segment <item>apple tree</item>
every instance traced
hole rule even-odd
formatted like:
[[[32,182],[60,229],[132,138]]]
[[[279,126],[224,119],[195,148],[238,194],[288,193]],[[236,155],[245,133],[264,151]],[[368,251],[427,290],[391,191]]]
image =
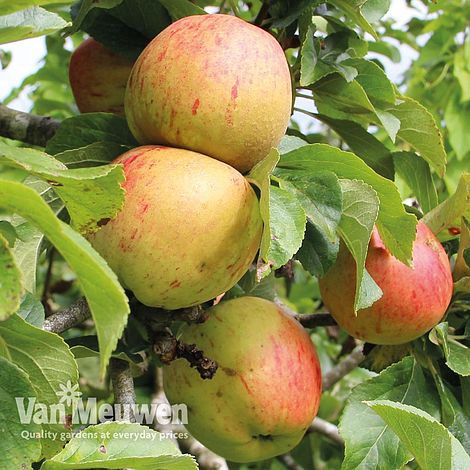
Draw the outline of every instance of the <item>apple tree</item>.
[[[47,52],[37,70],[8,92],[0,110],[0,469],[247,469],[330,470],[381,469],[470,470],[470,60],[470,4],[464,0],[400,2],[401,12],[390,0],[79,0],[11,0],[0,3],[0,59],[3,70],[9,67],[8,43],[44,35]],[[18,96],[29,97],[29,113],[14,109]]]

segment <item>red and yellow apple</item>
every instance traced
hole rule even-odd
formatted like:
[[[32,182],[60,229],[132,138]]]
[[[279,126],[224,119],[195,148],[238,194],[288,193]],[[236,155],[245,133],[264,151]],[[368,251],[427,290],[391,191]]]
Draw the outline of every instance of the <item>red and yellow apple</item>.
[[[322,299],[332,315],[341,327],[354,337],[376,344],[388,345],[401,344],[414,340],[428,331],[441,320],[450,302],[453,289],[452,275],[448,258],[443,247],[431,231],[422,221],[417,224],[417,235],[413,247],[413,267],[408,267],[391,255],[383,243],[376,228],[373,230],[366,261],[366,269],[382,290],[384,295],[370,307],[358,311],[356,317],[354,310],[356,275],[356,265],[352,256],[344,244],[341,244],[337,260],[333,266],[319,282]]]
[[[172,403],[185,403],[188,408],[188,430],[193,436],[210,449],[223,457],[236,462],[249,462],[263,460],[289,451],[299,443],[318,410],[321,392],[321,375],[319,362],[313,345],[309,336],[299,323],[281,310],[276,304],[260,298],[242,297],[221,303],[209,310],[209,318],[204,324],[187,326],[182,332],[181,340],[190,344],[195,343],[209,357],[217,361],[219,368],[212,379],[205,380],[183,359],[179,359],[164,367],[164,385],[167,396]]]
[[[141,144],[161,144],[190,149],[213,157],[229,164],[243,173],[249,170],[269,153],[271,147],[276,147],[284,134],[289,120],[292,102],[291,78],[284,52],[275,38],[262,29],[233,16],[214,14],[185,17],[173,23],[152,40],[137,60],[128,82],[125,101],[126,115],[130,129]]]
[[[133,65],[132,61],[115,53],[90,37],[78,46],[72,54],[69,67],[69,78],[73,94],[78,108],[82,113],[95,112],[106,112],[124,115],[124,98],[127,81]]]
[[[114,163],[123,163],[126,180],[123,186],[126,193],[123,207],[116,217],[89,237],[92,244],[108,263],[118,276],[123,286],[133,291],[137,299],[146,305],[173,310],[199,304],[209,300],[233,287],[250,266],[259,248],[262,229],[262,224],[257,197],[247,180],[237,171],[230,166],[204,155],[186,150],[155,146],[147,146],[134,149],[119,157]]]

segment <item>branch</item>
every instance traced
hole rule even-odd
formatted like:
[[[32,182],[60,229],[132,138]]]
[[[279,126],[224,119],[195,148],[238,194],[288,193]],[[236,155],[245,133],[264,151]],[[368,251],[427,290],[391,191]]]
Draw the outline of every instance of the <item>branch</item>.
[[[297,320],[306,328],[313,328],[321,326],[333,326],[338,325],[334,319],[330,314],[325,312],[325,313],[301,314],[297,314],[293,317]]]
[[[50,117],[39,116],[14,110],[0,104],[0,136],[24,142],[36,146],[45,147],[47,142],[56,132],[60,124],[60,122]]]
[[[339,434],[337,426],[327,421],[317,417],[313,421],[309,428],[308,427],[307,433],[311,433],[316,432],[321,434],[329,438],[336,443],[342,446],[344,445],[344,441]]]
[[[197,369],[202,379],[212,379],[217,370],[218,366],[217,362],[205,356],[203,352],[197,348],[195,344],[188,344],[179,340],[173,335],[169,329],[155,332],[153,349],[156,354],[164,364],[168,364],[172,361],[178,358],[183,358],[187,360],[191,366]]]
[[[304,467],[297,463],[295,459],[293,458],[291,454],[287,453],[279,456],[276,458],[281,462],[290,470],[304,470]]]
[[[92,316],[86,299],[83,297],[78,300],[68,307],[46,318],[43,325],[43,329],[47,331],[59,334],[68,329],[77,326]]]
[[[115,358],[111,358],[110,363],[110,374],[114,395],[114,403],[121,405],[121,412],[119,416],[115,416],[115,421],[126,421],[135,422],[133,410],[136,400],[134,388],[134,384],[129,363]]]
[[[207,311],[201,305],[175,310],[167,310],[146,306],[133,298],[131,301],[131,308],[133,313],[141,317],[144,322],[157,331],[161,329],[163,325],[168,325],[176,321],[183,321],[187,323],[202,323],[206,321],[208,317]]]
[[[322,381],[322,386],[323,390],[327,390],[358,366],[365,358],[363,351],[363,346],[364,345],[360,344],[346,357],[341,360],[336,366],[331,369],[328,373],[324,374]]]
[[[283,303],[278,297],[274,301],[284,312],[292,317],[298,321],[306,328],[313,328],[319,326],[333,326],[337,325],[336,321],[333,318],[329,313],[325,312],[321,312],[309,314],[300,314],[296,312]]]

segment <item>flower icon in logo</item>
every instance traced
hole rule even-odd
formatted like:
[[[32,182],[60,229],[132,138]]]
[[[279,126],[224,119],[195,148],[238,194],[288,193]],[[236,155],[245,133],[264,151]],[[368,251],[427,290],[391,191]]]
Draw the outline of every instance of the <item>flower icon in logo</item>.
[[[83,393],[78,390],[79,386],[78,384],[72,385],[70,380],[65,384],[58,384],[61,390],[55,393],[59,398],[59,403],[63,403],[65,402],[67,406],[71,406],[75,402],[79,400],[82,394]]]

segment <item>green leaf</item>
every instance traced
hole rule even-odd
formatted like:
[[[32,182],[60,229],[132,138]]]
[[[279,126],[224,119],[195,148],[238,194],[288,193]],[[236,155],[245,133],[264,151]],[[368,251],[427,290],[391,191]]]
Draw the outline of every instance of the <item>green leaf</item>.
[[[246,177],[249,182],[257,186],[260,191],[260,211],[264,227],[261,241],[260,252],[258,263],[258,280],[269,274],[271,267],[266,261],[261,261],[267,259],[267,255],[270,249],[271,241],[272,240],[270,218],[270,177],[273,170],[279,160],[279,153],[276,149],[272,149],[268,155],[261,161],[255,165]]]
[[[394,184],[376,173],[370,168],[358,157],[352,153],[343,151],[325,144],[312,144],[300,148],[283,155],[275,171],[275,175],[284,170],[297,171],[300,175],[306,172],[325,171],[333,171],[339,178],[360,180],[369,185],[376,191],[380,201],[380,206],[377,224],[382,240],[393,255],[405,263],[409,264],[412,256],[412,247],[416,232],[416,219],[413,215],[405,213],[398,191]]]
[[[345,63],[355,68],[359,72],[355,79],[363,88],[366,92],[368,97],[374,106],[381,107],[387,105],[394,105],[396,98],[394,87],[383,70],[374,62],[361,58],[353,58],[345,61]]]
[[[300,52],[301,57],[300,64],[300,85],[304,87],[309,85],[315,81],[315,69],[317,62],[318,57],[318,53],[315,46],[314,37],[315,28],[312,24],[308,29],[305,36]]]
[[[88,427],[82,435],[74,437],[58,455],[43,463],[41,470],[107,469],[126,468],[130,467],[134,470],[153,470],[157,468],[163,470],[197,470],[197,465],[193,456],[182,454],[175,444],[161,434],[145,426],[137,424],[118,422],[107,422],[97,425]],[[137,437],[130,438],[125,436],[133,436]]]
[[[462,376],[470,376],[470,348],[469,348],[452,337],[448,331],[448,323],[444,322],[436,326],[433,331],[434,331],[438,342],[441,346],[445,356],[447,366],[456,373]]]
[[[334,240],[329,240],[327,236],[314,225],[308,222],[307,223],[304,239],[301,247],[295,256],[301,263],[303,267],[313,275],[319,277],[324,276],[328,270],[335,262],[339,248],[339,236],[336,236]]]
[[[18,236],[14,226],[8,221],[4,220],[0,220],[0,236],[3,236],[8,243],[8,244],[11,248],[14,244]]]
[[[470,55],[470,46],[468,41],[466,41],[462,48],[454,54],[454,63],[453,74],[457,79],[459,83],[461,90],[461,98],[460,100],[462,104],[470,100],[470,67],[467,60],[465,56],[466,52],[469,57]]]
[[[359,26],[366,32],[370,33],[376,40],[378,37],[375,31],[363,15],[361,8],[365,1],[363,0],[329,0],[328,2],[344,12],[348,18],[354,22]]]
[[[346,245],[356,261],[356,283],[354,311],[369,307],[382,296],[382,291],[365,269],[365,263],[368,251],[368,247],[373,228],[379,212],[379,199],[375,190],[369,185],[357,180],[341,179],[340,183],[343,196],[343,210],[339,227],[339,232]]]
[[[180,19],[180,18],[192,15],[199,15],[206,14],[205,10],[199,7],[190,1],[188,0],[158,0],[168,11],[173,21]]]
[[[400,63],[401,59],[401,54],[399,48],[388,42],[384,41],[368,41],[368,48],[369,52],[374,52],[382,55],[390,59],[394,63]]]
[[[0,6],[0,15],[5,15],[32,7],[37,6],[60,4],[73,3],[74,0],[12,0],[7,3],[2,3]]]
[[[39,7],[33,7],[24,10],[15,12],[4,16],[0,16],[0,44],[12,42],[44,35],[63,29],[68,23],[56,14]]]
[[[98,2],[94,0],[84,0],[79,3],[79,9],[71,27],[67,29],[67,34],[70,35],[76,33],[81,27],[87,15],[94,9],[109,9],[114,7],[120,4],[124,0],[102,0]]]
[[[280,169],[275,173],[282,177],[279,181],[279,186],[296,195],[304,210],[309,221],[325,234],[330,241],[336,240],[336,231],[341,218],[342,206],[342,195],[341,188],[336,175],[332,171],[305,172],[301,174],[295,171],[285,170]]]
[[[269,210],[270,214],[269,223],[269,229],[271,237],[268,249],[265,251],[262,244],[260,251],[260,256],[265,263],[269,265],[272,269],[276,269],[287,263],[297,252],[301,246],[304,235],[306,223],[306,215],[298,198],[293,194],[283,189],[271,185],[269,199]]]
[[[95,324],[99,340],[101,356],[100,361],[102,376],[105,368],[126,324],[129,308],[125,294],[116,277],[105,262],[93,249],[89,243],[69,226],[57,219],[53,212],[35,191],[19,183],[8,181],[2,181],[0,185],[0,207],[13,213],[17,213],[39,227],[61,254],[78,276],[83,291],[88,301]]]
[[[455,470],[470,469],[470,457],[465,451],[461,444],[441,423],[424,411],[413,406],[397,403],[387,400],[378,400],[366,402],[393,430],[399,437],[408,450],[412,453],[420,467],[424,469]]]
[[[28,323],[38,328],[42,328],[44,321],[45,317],[45,313],[44,308],[41,302],[34,297],[30,292],[26,292],[22,300],[18,311],[17,312],[18,316],[19,316]]]
[[[365,91],[359,83],[354,80],[348,83],[339,73],[333,73],[317,81],[311,87],[317,106],[323,104],[327,106],[339,109],[342,113],[363,114],[375,113],[375,110]]]
[[[18,310],[23,293],[23,289],[21,276],[21,272],[16,264],[13,254],[6,239],[0,234],[0,322],[5,320]]]
[[[436,370],[433,375],[439,395],[441,401],[442,417],[441,421],[457,439],[461,442],[467,453],[470,453],[470,415],[466,414],[464,409],[454,395],[450,388],[445,385],[441,377]]]
[[[125,179],[121,166],[111,166],[68,170],[65,165],[47,154],[34,149],[13,147],[0,143],[0,163],[11,165],[24,170],[43,179],[51,185],[64,202],[71,217],[74,226],[82,233],[90,233],[97,230],[102,223],[115,216],[122,206],[124,197],[124,191],[119,184]]]
[[[112,142],[105,142],[101,141],[79,148],[65,151],[54,155],[57,160],[65,164],[69,168],[76,168],[93,167],[111,163],[117,157],[130,150],[130,146],[125,146]]]
[[[428,163],[421,159],[415,154],[411,152],[397,152],[393,154],[393,159],[396,172],[405,182],[413,192],[420,204],[425,214],[438,205],[438,198],[437,193]]]
[[[86,146],[100,142],[112,143],[131,148],[138,146],[137,142],[132,135],[129,129],[125,118],[107,113],[88,113],[81,115],[72,117],[63,121],[55,134],[48,142],[45,151],[52,155],[70,150],[80,149]]]
[[[455,193],[432,210],[425,215],[423,219],[426,224],[435,234],[440,232],[449,227],[459,227],[461,218],[463,216],[470,220],[470,173],[464,173],[461,177]]]
[[[15,315],[6,321],[0,324],[0,338],[4,348],[2,354],[28,374],[39,402],[50,406],[58,403],[58,398],[56,394],[60,389],[60,384],[65,384],[70,381],[73,385],[78,383],[78,368],[73,356],[68,347],[60,336],[44,331],[29,324],[21,318]],[[42,455],[51,456],[57,453],[63,446],[64,442],[59,439],[42,439]],[[43,430],[55,433],[67,432],[66,422],[56,424],[43,424]],[[23,402],[25,409],[28,408],[27,398]]]
[[[378,21],[387,13],[390,8],[391,0],[366,0],[363,4],[361,8],[362,13],[368,22],[374,23]]]
[[[18,237],[13,247],[13,252],[18,266],[21,270],[23,274],[23,283],[26,290],[32,293],[36,292],[36,275],[38,259],[45,247],[44,236],[38,228],[19,216],[15,215],[10,218],[17,233]],[[43,198],[57,216],[63,208],[63,203],[54,192],[48,184],[38,178],[32,176],[24,180],[24,184],[33,189]]]
[[[470,153],[470,136],[468,132],[470,124],[470,102],[460,104],[459,95],[454,93],[450,98],[446,107],[444,116],[449,137],[449,141],[457,156],[461,161]]]
[[[432,166],[441,177],[444,175],[446,162],[446,154],[443,145],[442,136],[431,114],[426,108],[416,101],[408,97],[402,96],[398,98],[403,102],[387,110],[400,120],[401,124],[398,137],[409,143],[419,154],[423,158]]]
[[[346,143],[354,153],[363,159],[368,166],[381,175],[389,179],[393,180],[394,176],[394,168],[392,156],[390,150],[376,138],[355,122],[343,120],[334,119],[324,115],[316,115],[316,117],[333,129]]]
[[[384,370],[377,376],[355,387],[348,400],[340,421],[340,432],[345,440],[345,458],[343,463],[342,470],[364,470],[373,468],[390,469],[402,468],[412,457],[396,435],[384,421],[363,402],[373,400],[391,400],[402,403],[412,404],[428,412],[434,416],[439,416],[439,400],[433,384],[426,381],[422,368],[416,363],[412,357],[407,357]],[[360,423],[360,432],[358,432],[358,423]]]
[[[89,8],[84,17],[78,18],[79,9],[76,3],[72,8],[72,18],[81,22],[79,29],[87,33],[108,48],[130,59],[136,59],[151,40],[172,22],[167,10],[156,0],[125,0],[110,8]]]
[[[2,405],[0,408],[0,421],[2,424],[2,438],[0,441],[0,450],[2,457],[0,460],[0,470],[10,470],[13,468],[30,469],[32,462],[39,460],[41,453],[41,441],[38,439],[24,439],[21,432],[34,433],[41,433],[41,426],[35,423],[22,424],[19,419],[16,402],[16,397],[35,397],[35,392],[29,379],[27,374],[8,360],[0,355],[0,401]],[[8,431],[4,428],[8,426]],[[0,354],[2,349],[0,346]]]

